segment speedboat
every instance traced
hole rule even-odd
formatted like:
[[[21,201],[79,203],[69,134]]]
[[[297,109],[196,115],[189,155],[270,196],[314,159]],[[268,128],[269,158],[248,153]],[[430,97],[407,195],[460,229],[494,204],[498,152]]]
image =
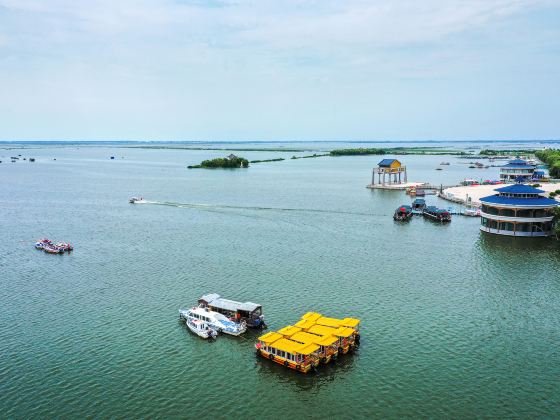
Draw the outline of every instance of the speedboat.
[[[199,307],[194,307],[190,309],[180,309],[180,316],[185,319],[197,319],[206,322],[210,327],[218,332],[236,336],[240,335],[246,331],[247,327],[245,322],[238,323],[231,320],[222,314],[217,312],[212,311],[207,308]]]
[[[46,253],[53,254],[60,254],[64,252],[65,251],[53,245],[45,245],[43,248],[43,249]]]
[[[475,217],[479,217],[481,216],[481,212],[480,209],[476,208],[466,208],[460,213],[465,216]]]
[[[217,332],[209,326],[207,322],[197,319],[193,318],[187,318],[185,321],[188,328],[195,334],[204,339],[213,338],[217,338]]]
[[[68,252],[73,250],[73,246],[69,243],[58,243],[57,242],[56,247],[63,250],[64,251],[68,251]]]

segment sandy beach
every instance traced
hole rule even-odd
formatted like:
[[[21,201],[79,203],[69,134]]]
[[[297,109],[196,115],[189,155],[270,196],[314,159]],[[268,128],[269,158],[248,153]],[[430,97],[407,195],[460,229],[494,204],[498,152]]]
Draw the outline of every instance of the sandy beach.
[[[505,184],[499,184],[497,185],[488,185],[466,186],[448,188],[443,190],[443,193],[439,194],[440,197],[450,201],[464,204],[470,201],[471,204],[478,206],[480,205],[480,198],[495,194],[496,189],[506,186]],[[548,193],[560,189],[560,183],[541,183],[543,184],[538,188],[546,192],[542,195],[548,196]]]

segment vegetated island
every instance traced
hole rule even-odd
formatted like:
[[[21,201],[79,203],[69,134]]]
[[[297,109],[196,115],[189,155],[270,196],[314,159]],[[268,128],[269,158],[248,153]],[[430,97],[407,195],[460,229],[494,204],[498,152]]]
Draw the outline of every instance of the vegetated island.
[[[459,156],[472,155],[464,151],[450,150],[434,147],[395,147],[393,148],[361,148],[339,149],[334,149],[329,152],[329,156],[342,156],[365,155],[383,155],[387,154],[400,155],[455,155]]]
[[[488,149],[483,149],[479,152],[479,156],[484,157],[502,157],[506,158],[512,155],[534,155],[537,151],[533,149],[504,149],[500,150]]]
[[[327,156],[330,156],[330,154],[316,154],[316,153],[312,155],[299,156],[295,156],[295,155],[291,157],[292,160],[301,159],[315,158]]]
[[[246,158],[239,157],[232,154],[227,157],[223,158],[217,158],[209,160],[204,160],[198,165],[192,165],[188,166],[189,169],[200,168],[206,168],[210,169],[221,168],[246,168],[249,166],[249,162]]]
[[[255,160],[250,161],[251,164],[256,163],[273,162],[282,161],[286,159],[284,158],[275,158],[273,159]]]

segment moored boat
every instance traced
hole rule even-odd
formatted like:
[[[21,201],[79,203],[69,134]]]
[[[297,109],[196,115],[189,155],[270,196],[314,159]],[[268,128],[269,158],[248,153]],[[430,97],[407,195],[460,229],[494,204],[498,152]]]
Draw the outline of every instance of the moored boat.
[[[423,216],[439,222],[451,222],[451,214],[448,210],[444,209],[440,209],[435,206],[427,206],[423,211]]]
[[[248,327],[257,328],[265,328],[264,317],[262,307],[262,305],[251,302],[240,302],[223,298],[219,294],[211,293],[210,294],[204,295],[198,300],[200,306],[207,307],[213,311],[220,313],[237,322],[245,322]]]
[[[257,355],[289,368],[303,373],[307,373],[313,368],[317,366],[319,362],[319,346],[311,343],[307,344],[300,343],[285,338],[280,334],[276,332],[270,332],[258,338],[255,346]]]
[[[400,207],[396,209],[394,213],[393,218],[395,221],[405,221],[409,220],[412,216],[413,215],[412,211],[412,207],[407,205],[401,205]]]
[[[207,322],[197,319],[189,317],[185,321],[186,324],[190,331],[204,339],[212,338],[216,338],[217,332],[211,328]]]
[[[461,213],[462,215],[472,217],[480,217],[481,215],[481,210],[477,208],[467,208],[461,211]]]
[[[322,336],[302,331],[301,328],[293,326],[288,326],[278,331],[278,333],[283,335],[287,339],[303,344],[315,344],[319,346],[319,361],[325,364],[329,363],[332,359],[336,359],[338,355],[338,347],[337,349],[338,338],[331,336]]]
[[[421,211],[426,207],[426,203],[424,199],[418,198],[416,198],[412,203],[412,210]]]
[[[237,323],[229,319],[225,316],[217,312],[212,311],[207,308],[199,307],[195,307],[190,309],[180,309],[180,314],[181,318],[186,319],[192,318],[201,320],[207,323],[213,329],[219,332],[235,336],[237,336],[245,332],[247,327],[244,322]]]

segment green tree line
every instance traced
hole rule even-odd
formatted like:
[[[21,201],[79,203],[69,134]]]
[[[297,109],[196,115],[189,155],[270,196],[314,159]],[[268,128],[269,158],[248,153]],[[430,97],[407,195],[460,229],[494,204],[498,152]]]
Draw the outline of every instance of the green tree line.
[[[547,164],[549,173],[551,177],[556,178],[560,178],[560,149],[546,149],[544,150],[536,151],[535,155],[543,162]]]

